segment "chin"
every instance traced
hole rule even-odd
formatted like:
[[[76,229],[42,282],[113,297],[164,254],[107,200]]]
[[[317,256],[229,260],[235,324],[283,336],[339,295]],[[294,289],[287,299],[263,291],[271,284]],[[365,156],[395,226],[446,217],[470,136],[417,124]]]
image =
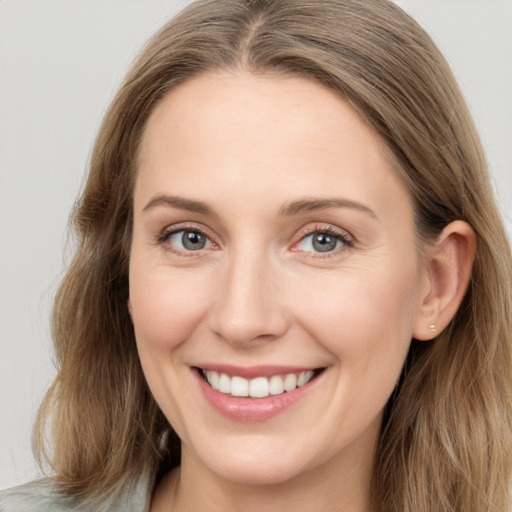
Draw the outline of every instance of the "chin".
[[[220,477],[224,479],[238,484],[247,485],[278,485],[294,479],[304,472],[304,469],[299,467],[295,464],[288,464],[283,461],[277,465],[274,460],[268,460],[264,461],[256,461],[249,463],[242,463],[239,461],[232,461],[232,464],[226,463],[209,468],[213,471]]]
[[[282,439],[274,443],[268,436],[257,436],[250,439],[240,439],[234,443],[227,443],[217,442],[215,448],[206,450],[197,447],[201,456],[198,459],[196,451],[196,464],[207,467],[210,471],[222,479],[240,484],[251,485],[276,485],[292,480],[314,468],[323,462],[309,458],[302,442],[299,447],[290,440]]]

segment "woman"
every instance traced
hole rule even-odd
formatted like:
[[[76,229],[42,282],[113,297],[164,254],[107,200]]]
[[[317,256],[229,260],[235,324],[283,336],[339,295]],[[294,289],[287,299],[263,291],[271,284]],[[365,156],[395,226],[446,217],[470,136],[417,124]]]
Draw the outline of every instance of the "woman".
[[[51,464],[54,478],[7,492],[0,500],[0,510],[191,510],[508,511],[511,464],[511,254],[495,204],[479,139],[448,66],[426,34],[396,6],[383,0],[254,0],[211,0],[194,3],[153,38],[133,66],[107,114],[95,144],[89,177],[74,217],[79,239],[78,251],[56,298],[53,330],[60,371],[42,406],[36,431],[39,456]],[[48,425],[53,439],[49,448],[42,433]]]

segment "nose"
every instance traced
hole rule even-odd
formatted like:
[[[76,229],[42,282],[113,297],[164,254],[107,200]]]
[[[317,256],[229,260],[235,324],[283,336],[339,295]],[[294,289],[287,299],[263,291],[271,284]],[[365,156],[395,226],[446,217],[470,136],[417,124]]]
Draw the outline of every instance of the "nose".
[[[248,345],[253,346],[280,338],[288,329],[288,316],[282,300],[281,292],[283,287],[281,281],[278,277],[279,269],[265,258],[254,254],[248,255],[243,253],[236,256],[227,264],[219,284],[214,304],[210,311],[209,318],[209,328],[218,336],[232,345],[241,346]]]

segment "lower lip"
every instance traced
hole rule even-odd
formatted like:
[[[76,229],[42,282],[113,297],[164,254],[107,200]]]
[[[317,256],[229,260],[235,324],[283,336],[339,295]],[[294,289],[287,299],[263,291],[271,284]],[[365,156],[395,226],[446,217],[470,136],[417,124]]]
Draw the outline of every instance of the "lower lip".
[[[289,407],[297,403],[309,393],[315,386],[321,375],[315,377],[305,385],[290,392],[285,392],[278,395],[270,395],[264,398],[250,398],[234,397],[229,394],[222,393],[210,387],[203,378],[200,370],[194,369],[200,388],[207,400],[213,407],[216,410],[224,416],[231,419],[244,422],[255,422],[268,420],[282,413]]]

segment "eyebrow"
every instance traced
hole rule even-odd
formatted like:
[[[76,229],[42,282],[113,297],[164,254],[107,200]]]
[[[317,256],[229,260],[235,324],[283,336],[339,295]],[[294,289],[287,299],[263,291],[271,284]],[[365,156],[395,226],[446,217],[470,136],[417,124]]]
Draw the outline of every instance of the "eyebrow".
[[[278,217],[285,217],[298,215],[314,211],[332,208],[348,208],[358,210],[368,214],[376,219],[378,217],[373,210],[361,203],[343,198],[311,199],[305,198],[285,204],[278,212]],[[214,212],[205,202],[187,199],[182,197],[165,195],[157,195],[148,202],[143,209],[144,212],[154,207],[163,205],[196,213],[215,216]]]
[[[144,212],[156,206],[162,205],[197,213],[209,215],[214,215],[212,210],[206,203],[175,196],[163,195],[157,195],[150,200],[145,206],[142,211]]]
[[[331,208],[348,208],[358,210],[368,214],[373,218],[377,218],[376,213],[371,209],[365,205],[356,201],[343,198],[311,199],[306,198],[300,200],[294,201],[287,204],[282,207],[279,212],[279,216],[292,216],[319,210]]]

